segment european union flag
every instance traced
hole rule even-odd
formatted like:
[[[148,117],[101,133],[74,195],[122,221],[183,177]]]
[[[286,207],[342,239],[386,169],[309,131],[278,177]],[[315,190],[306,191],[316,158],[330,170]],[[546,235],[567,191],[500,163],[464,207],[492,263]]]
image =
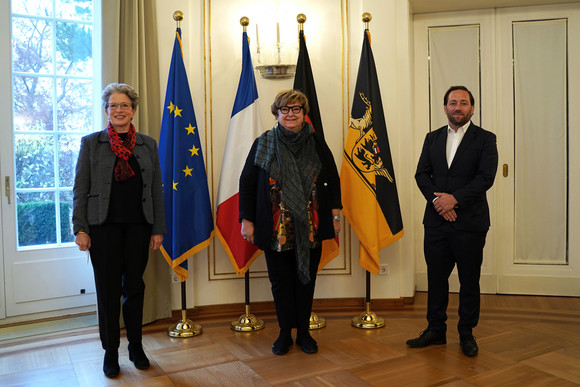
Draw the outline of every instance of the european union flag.
[[[206,172],[194,110],[183,59],[180,28],[177,28],[167,86],[159,144],[159,148],[163,185],[167,230],[161,249],[163,255],[181,281],[185,281],[188,277],[187,259],[208,246],[213,234],[213,219]]]

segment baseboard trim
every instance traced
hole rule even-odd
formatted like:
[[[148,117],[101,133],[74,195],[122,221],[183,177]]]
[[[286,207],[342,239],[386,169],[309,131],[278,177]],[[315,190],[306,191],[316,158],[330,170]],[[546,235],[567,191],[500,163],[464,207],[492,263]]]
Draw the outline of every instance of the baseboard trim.
[[[187,319],[194,320],[221,318],[238,318],[245,313],[245,303],[233,303],[231,304],[209,305],[198,306],[187,310]],[[365,298],[335,298],[331,299],[315,299],[313,303],[313,312],[317,313],[324,312],[344,312],[355,313],[364,311],[366,307],[366,303]],[[371,300],[371,311],[377,311],[401,308],[406,306],[414,304],[414,296],[412,297],[404,297],[396,299],[377,299]],[[250,303],[250,313],[258,316],[271,315],[275,315],[275,307],[273,301],[264,301]],[[181,319],[181,310],[174,310],[172,313],[172,318],[177,320]]]

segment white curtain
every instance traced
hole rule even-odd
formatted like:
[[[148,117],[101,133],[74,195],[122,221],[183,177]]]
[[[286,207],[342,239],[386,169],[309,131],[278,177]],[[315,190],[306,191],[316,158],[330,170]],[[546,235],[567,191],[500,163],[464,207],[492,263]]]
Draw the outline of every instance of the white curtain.
[[[516,240],[515,263],[536,263],[565,264],[567,260],[567,154],[567,21],[563,19],[513,23],[514,86],[515,194],[515,206]]]
[[[468,88],[475,97],[475,111],[471,121],[481,126],[480,117],[481,104],[480,99],[480,60],[479,25],[467,25],[465,26],[449,26],[429,28],[429,48],[430,66],[429,70],[430,98],[430,130],[434,130],[444,125],[448,122],[443,110],[443,98],[445,93],[451,86],[462,85]]]
[[[155,2],[148,0],[102,0],[103,32],[103,56],[102,77],[103,87],[112,82],[123,82],[131,85],[139,92],[140,102],[134,121],[137,130],[158,140],[161,126],[161,91],[159,85],[158,41]],[[150,254],[148,265],[144,277],[146,287],[144,313],[144,323],[171,316],[171,279],[170,268],[158,250]]]

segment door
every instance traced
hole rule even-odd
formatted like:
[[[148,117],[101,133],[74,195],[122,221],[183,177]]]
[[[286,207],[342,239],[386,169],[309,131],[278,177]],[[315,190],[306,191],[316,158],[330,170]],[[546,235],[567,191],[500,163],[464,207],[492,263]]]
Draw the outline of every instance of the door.
[[[93,131],[99,99],[94,94],[93,64],[97,61],[93,54],[97,42],[93,38],[94,25],[93,8],[91,2],[70,6],[52,1],[37,2],[33,7],[30,2],[14,0],[0,3],[0,13],[5,20],[1,23],[0,46],[0,87],[8,96],[0,106],[0,115],[4,118],[0,127],[2,134],[0,167],[2,179],[1,223],[2,239],[2,280],[0,318],[65,309],[76,308],[95,304],[94,285],[91,266],[86,255],[76,248],[71,230],[72,190],[75,163],[81,136]]]
[[[578,111],[580,100],[580,43],[577,38],[580,34],[580,4],[569,4],[560,6],[516,8],[498,10],[498,83],[501,87],[498,96],[498,128],[500,160],[500,169],[496,185],[500,199],[499,223],[509,232],[501,233],[501,240],[498,244],[498,291],[502,293],[580,296],[580,241],[576,236],[580,235],[580,206],[577,199],[580,195],[580,156],[574,151],[580,144],[580,115]]]
[[[464,85],[473,93],[475,100],[474,123],[497,134],[495,127],[496,113],[493,80],[494,39],[493,28],[493,10],[480,10],[474,11],[415,15],[414,21],[415,107],[415,128],[414,143],[415,159],[418,160],[425,136],[428,131],[435,130],[448,122],[443,110],[443,97],[446,90],[453,85]],[[497,293],[497,259],[494,253],[498,228],[495,213],[491,212],[492,229],[488,232],[481,275],[481,291],[487,293]],[[427,291],[427,277],[422,245],[423,227],[421,223],[426,201],[417,188],[415,199],[414,226],[421,239],[416,256],[416,285],[418,290]],[[488,199],[491,210],[496,207],[496,185],[488,191]],[[450,290],[459,291],[459,283],[455,269],[450,278]]]
[[[580,241],[573,235],[579,235],[580,207],[576,200],[580,193],[580,157],[571,151],[580,145],[578,105],[579,101],[580,48],[578,40],[569,37],[580,36],[579,4],[511,8],[415,15],[415,97],[416,103],[415,150],[417,159],[426,131],[435,129],[447,123],[441,107],[444,90],[453,84],[465,84],[476,97],[476,113],[472,119],[477,124],[497,134],[499,157],[499,167],[494,186],[488,192],[492,226],[487,236],[481,280],[482,293],[497,293],[559,295],[580,295]],[[417,259],[417,282],[419,290],[427,290],[426,267],[421,253]],[[425,199],[417,195],[415,217],[421,218]],[[450,280],[451,289],[458,292],[459,286],[455,271]],[[417,232],[422,236],[422,225],[418,221]]]

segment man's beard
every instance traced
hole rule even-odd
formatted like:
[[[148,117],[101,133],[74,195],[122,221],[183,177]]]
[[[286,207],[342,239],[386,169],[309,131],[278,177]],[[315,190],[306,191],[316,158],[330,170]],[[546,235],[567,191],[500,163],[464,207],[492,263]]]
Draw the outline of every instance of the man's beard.
[[[453,125],[459,127],[463,126],[469,122],[471,117],[471,115],[463,115],[460,120],[458,120],[451,114],[447,114],[449,122]]]

